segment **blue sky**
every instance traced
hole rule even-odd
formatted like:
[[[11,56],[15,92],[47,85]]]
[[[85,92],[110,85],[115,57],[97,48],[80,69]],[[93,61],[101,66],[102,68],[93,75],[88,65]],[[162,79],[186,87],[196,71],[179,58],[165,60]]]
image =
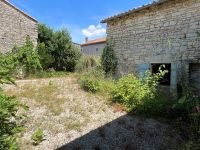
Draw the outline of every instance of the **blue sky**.
[[[58,29],[66,27],[71,34],[73,41],[81,44],[84,40],[85,36],[87,36],[91,39],[99,38],[105,36],[106,25],[100,23],[101,20],[108,17],[128,10],[142,5],[150,2],[153,0],[10,0],[13,4],[33,17],[39,21],[39,22],[44,23],[53,28]]]

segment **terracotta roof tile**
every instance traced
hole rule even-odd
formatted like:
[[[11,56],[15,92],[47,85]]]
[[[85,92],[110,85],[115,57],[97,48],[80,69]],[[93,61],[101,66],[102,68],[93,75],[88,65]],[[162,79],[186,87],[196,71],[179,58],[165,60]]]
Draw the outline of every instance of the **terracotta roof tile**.
[[[98,38],[100,39],[91,40],[85,43],[81,44],[81,46],[91,45],[95,44],[104,43],[106,42],[106,38]]]

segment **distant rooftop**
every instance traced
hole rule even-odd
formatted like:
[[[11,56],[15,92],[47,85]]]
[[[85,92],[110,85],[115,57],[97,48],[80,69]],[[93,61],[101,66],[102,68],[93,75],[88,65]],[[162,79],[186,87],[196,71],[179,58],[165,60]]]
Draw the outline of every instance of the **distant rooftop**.
[[[161,4],[166,2],[170,0],[154,0],[154,1],[148,4],[146,4],[142,6],[137,7],[127,11],[128,12],[121,13],[107,18],[101,21],[101,23],[107,23],[109,21],[113,20],[117,18],[120,18],[131,13],[138,12],[144,9],[149,8],[153,6]]]
[[[98,38],[100,39],[90,40],[82,44],[81,45],[81,46],[94,45],[95,44],[106,43],[106,38]]]

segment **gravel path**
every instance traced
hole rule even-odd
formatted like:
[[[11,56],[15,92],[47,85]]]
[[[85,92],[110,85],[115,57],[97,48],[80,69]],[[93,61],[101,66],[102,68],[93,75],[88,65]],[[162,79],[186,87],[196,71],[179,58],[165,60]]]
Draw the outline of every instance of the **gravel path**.
[[[177,149],[177,147],[181,142],[180,136],[176,134],[176,132],[168,126],[152,119],[147,119],[135,118],[130,116],[124,112],[116,112],[111,106],[107,105],[102,96],[93,95],[82,91],[77,83],[76,78],[72,77],[66,77],[64,78],[55,78],[31,80],[23,80],[17,81],[17,87],[9,85],[4,88],[8,95],[17,95],[21,101],[29,106],[29,111],[27,112],[26,131],[21,135],[20,142],[22,150],[51,150],[55,149],[68,150],[73,150],[77,149],[84,150],[128,150],[143,150]],[[43,129],[45,134],[45,140],[37,146],[32,146],[31,136],[38,128]]]

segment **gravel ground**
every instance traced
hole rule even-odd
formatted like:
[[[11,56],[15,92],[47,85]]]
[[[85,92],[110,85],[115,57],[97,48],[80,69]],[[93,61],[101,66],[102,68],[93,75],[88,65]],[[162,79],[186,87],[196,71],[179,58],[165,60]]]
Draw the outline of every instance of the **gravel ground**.
[[[29,106],[29,111],[26,112],[28,117],[26,120],[26,129],[21,136],[19,140],[22,150],[51,150],[55,149],[68,150],[73,150],[77,149],[84,150],[100,150],[98,149],[107,150],[149,150],[176,149],[181,143],[181,137],[169,126],[152,119],[143,119],[130,116],[124,112],[115,111],[112,107],[106,104],[105,98],[82,91],[77,83],[76,78],[69,76],[70,77],[45,79],[27,80],[16,81],[18,87],[10,85],[4,87],[4,88],[8,95],[17,95],[21,101]],[[41,142],[38,146],[33,146],[31,139],[31,135],[39,128],[44,130],[45,136],[45,140]]]

